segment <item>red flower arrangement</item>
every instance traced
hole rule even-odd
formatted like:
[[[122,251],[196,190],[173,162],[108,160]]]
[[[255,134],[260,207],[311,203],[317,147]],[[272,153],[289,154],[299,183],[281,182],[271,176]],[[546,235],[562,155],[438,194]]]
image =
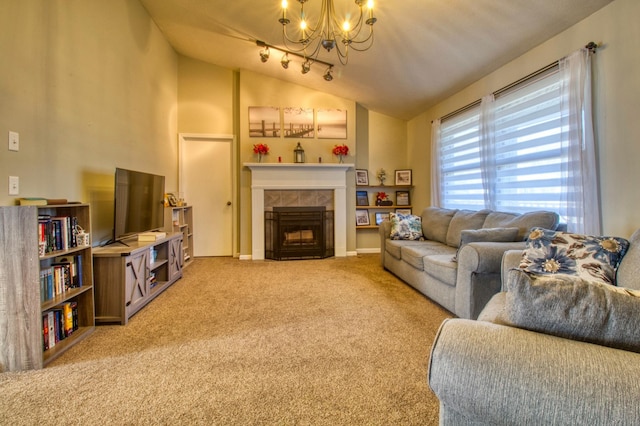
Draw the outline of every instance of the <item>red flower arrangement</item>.
[[[343,144],[344,145],[335,145],[332,151],[333,154],[335,155],[344,156],[348,155],[349,151],[349,147]]]
[[[269,150],[269,146],[267,144],[263,144],[262,143],[258,144],[254,144],[253,147],[253,152],[261,155],[268,154]]]
[[[388,195],[384,192],[378,192],[376,196],[376,198],[378,201],[382,201],[387,200]]]

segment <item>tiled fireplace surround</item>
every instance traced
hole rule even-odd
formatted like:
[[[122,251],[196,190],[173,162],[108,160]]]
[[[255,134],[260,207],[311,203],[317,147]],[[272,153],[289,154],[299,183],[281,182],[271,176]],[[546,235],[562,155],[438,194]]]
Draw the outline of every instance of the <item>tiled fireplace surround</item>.
[[[334,248],[336,257],[343,257],[347,255],[346,248],[346,172],[354,166],[350,164],[270,163],[244,163],[251,171],[252,217],[252,251],[251,260],[261,260],[265,259],[264,246],[265,231],[264,224],[264,211],[277,206],[324,206],[329,210],[334,210]]]

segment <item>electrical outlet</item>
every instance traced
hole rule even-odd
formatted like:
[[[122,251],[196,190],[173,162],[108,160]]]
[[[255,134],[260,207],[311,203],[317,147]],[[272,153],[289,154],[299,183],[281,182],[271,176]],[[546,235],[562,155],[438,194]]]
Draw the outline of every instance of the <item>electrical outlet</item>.
[[[19,177],[15,176],[9,176],[9,195],[18,195],[19,193]]]
[[[17,132],[9,131],[8,144],[8,149],[11,151],[19,151],[19,133]]]

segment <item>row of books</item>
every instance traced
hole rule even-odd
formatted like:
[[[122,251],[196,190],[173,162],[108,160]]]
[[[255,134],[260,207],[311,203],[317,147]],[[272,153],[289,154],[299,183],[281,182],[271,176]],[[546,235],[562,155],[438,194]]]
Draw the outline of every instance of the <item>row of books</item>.
[[[78,312],[77,301],[69,301],[42,313],[43,334],[43,351],[53,348],[56,344],[72,335],[78,328]]]
[[[74,288],[82,287],[83,283],[83,263],[82,254],[72,256],[64,256],[55,258],[51,265],[40,269],[40,286],[41,302],[54,299],[58,295],[62,294],[67,291]]]
[[[62,250],[67,250],[77,246],[77,240],[76,238],[78,226],[78,222],[77,217],[42,215],[38,215],[39,229],[39,242],[45,245],[44,252],[49,253]]]

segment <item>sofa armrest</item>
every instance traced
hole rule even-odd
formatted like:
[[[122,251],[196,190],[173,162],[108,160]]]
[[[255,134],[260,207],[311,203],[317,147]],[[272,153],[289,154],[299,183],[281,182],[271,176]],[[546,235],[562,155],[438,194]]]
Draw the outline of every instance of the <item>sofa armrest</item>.
[[[439,399],[441,404],[441,420],[448,417],[468,419],[471,424],[636,424],[640,418],[640,380],[640,354],[561,338],[487,322],[458,319],[448,319],[442,324],[432,348],[428,376],[429,385]],[[447,412],[454,414],[442,417]]]
[[[511,250],[521,250],[525,249],[525,242],[473,242],[462,247],[458,254],[458,263],[455,294],[456,314],[462,318],[475,319],[492,296],[501,290],[501,263],[504,252]]]
[[[380,223],[379,227],[380,247],[380,257],[381,265],[384,269],[385,246],[387,238],[389,239],[391,228],[391,223],[389,220],[385,220]]]
[[[522,257],[523,250],[510,250],[505,252],[502,258],[501,272],[502,280],[502,291],[507,291],[505,286],[507,274],[509,270],[514,268],[518,268]]]

